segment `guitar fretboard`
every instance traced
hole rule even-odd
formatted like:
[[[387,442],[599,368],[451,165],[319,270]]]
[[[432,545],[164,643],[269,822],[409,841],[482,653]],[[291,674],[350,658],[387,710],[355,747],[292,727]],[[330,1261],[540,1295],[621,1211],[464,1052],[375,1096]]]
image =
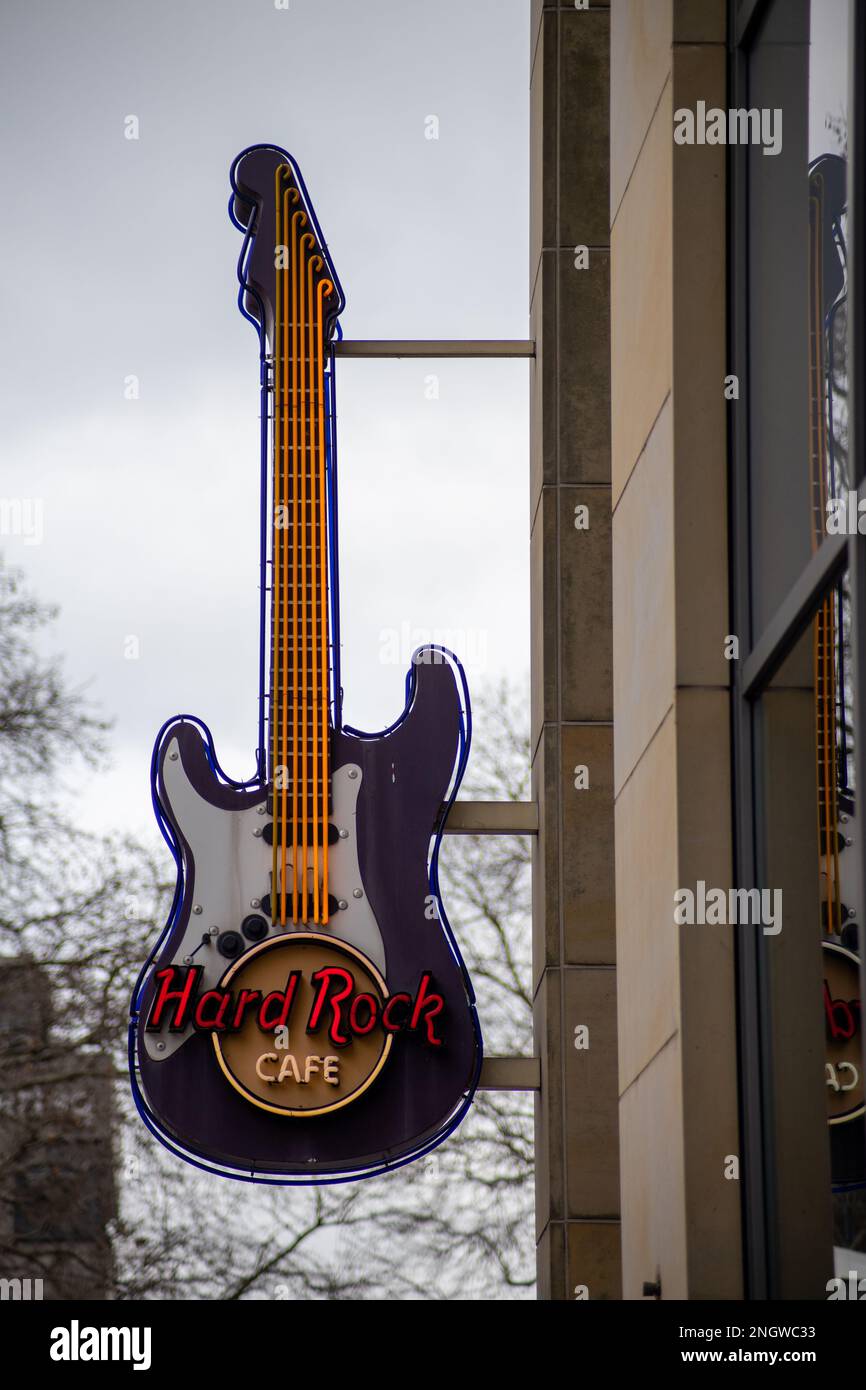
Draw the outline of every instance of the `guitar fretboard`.
[[[819,856],[823,899],[823,931],[838,935],[842,924],[842,906],[839,883],[837,700],[837,594],[832,589],[817,611],[813,627]],[[826,331],[824,294],[826,205],[823,179],[817,173],[810,180],[809,410],[809,438],[813,552],[818,549],[826,535],[828,498],[834,483],[830,473],[829,428],[826,377]]]
[[[272,912],[275,923],[328,922],[328,821],[331,807],[330,772],[328,569],[327,430],[325,392],[326,304],[334,290],[288,165],[281,165],[275,172],[276,296],[272,375],[273,427],[272,633],[270,700],[270,776],[273,810]]]

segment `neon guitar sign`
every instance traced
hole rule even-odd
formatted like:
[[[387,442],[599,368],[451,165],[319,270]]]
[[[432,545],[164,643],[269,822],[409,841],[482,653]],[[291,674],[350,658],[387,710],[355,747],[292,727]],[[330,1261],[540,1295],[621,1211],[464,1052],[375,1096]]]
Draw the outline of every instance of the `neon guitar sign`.
[[[862,1070],[859,958],[863,895],[857,866],[858,809],[851,777],[855,731],[850,706],[851,693],[849,612],[845,577],[829,591],[817,611],[813,625],[816,782],[818,791],[818,822],[825,1031],[826,1036],[825,1075],[828,1125],[831,1131],[831,1173],[836,1189],[862,1184],[864,1173],[862,1118],[865,1109]],[[845,363],[837,361],[839,330],[848,296],[847,258],[844,230],[847,195],[846,163],[839,155],[826,154],[813,161],[809,170],[809,344],[809,424],[812,551],[819,550],[827,531],[828,505],[845,493],[848,483],[842,424],[834,399],[834,384],[845,371]]]
[[[451,653],[432,645],[416,651],[407,679],[405,712],[389,729],[372,736],[343,725],[339,654],[334,343],[345,299],[298,168],[286,151],[264,144],[244,150],[232,164],[230,218],[244,237],[238,265],[239,307],[260,336],[262,579],[259,732],[256,776],[243,783],[222,773],[207,726],[193,716],[176,716],[161,728],[154,748],[151,779],[156,816],[177,863],[177,886],[169,919],[133,991],[130,1027],[130,1068],[135,1099],[146,1125],[174,1153],[213,1172],[266,1183],[337,1181],[386,1170],[428,1152],[454,1129],[470,1105],[480,1070],[482,1045],[471,983],[441,905],[437,854],[444,821],[465,769],[470,737],[469,699],[461,666]]]

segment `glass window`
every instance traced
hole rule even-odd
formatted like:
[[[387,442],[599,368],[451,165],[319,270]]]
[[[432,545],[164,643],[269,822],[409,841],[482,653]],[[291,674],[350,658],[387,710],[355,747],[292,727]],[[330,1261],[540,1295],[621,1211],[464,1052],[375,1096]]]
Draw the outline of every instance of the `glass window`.
[[[847,74],[847,0],[785,0],[770,6],[747,56],[745,89],[749,109],[759,112],[761,139],[747,146],[748,328],[747,388],[753,583],[752,614],[754,636],[759,637],[826,532],[829,500],[840,496],[847,485],[847,375],[845,354]]]
[[[737,763],[737,885],[761,889],[761,920],[753,937],[740,942],[740,996],[744,1131],[747,1151],[746,1242],[753,1298],[821,1297],[826,1277],[860,1268],[866,1248],[866,1171],[860,966],[864,857],[855,774],[857,742],[853,641],[866,613],[857,614],[847,571],[814,587],[804,629],[799,601],[814,555],[835,556],[831,536],[856,532],[857,515],[849,448],[848,284],[850,172],[848,154],[849,0],[773,0],[737,11],[732,107],[753,110],[757,138],[733,152],[735,367],[743,397],[733,416],[734,608],[747,635],[747,652],[773,639],[772,678],[761,688],[748,688],[741,669],[734,674]]]

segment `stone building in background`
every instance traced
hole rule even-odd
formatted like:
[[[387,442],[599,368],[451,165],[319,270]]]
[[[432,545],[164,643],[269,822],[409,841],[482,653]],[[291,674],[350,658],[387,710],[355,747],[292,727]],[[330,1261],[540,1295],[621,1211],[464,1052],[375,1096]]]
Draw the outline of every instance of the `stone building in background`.
[[[0,961],[0,1290],[5,1299],[37,1294],[36,1280],[42,1280],[43,1299],[90,1300],[110,1298],[112,1266],[109,1226],[117,1211],[113,1158],[113,1083],[109,1065],[96,1051],[66,1050],[53,1023],[51,992],[47,974],[28,958],[16,958]]]

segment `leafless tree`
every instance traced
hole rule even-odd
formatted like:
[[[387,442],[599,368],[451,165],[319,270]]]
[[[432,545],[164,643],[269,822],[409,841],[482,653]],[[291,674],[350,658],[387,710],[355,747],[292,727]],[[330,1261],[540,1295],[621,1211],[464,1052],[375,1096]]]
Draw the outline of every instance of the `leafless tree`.
[[[128,998],[138,970],[164,919],[172,889],[166,859],[128,838],[84,835],[72,825],[63,785],[90,763],[98,776],[108,731],[78,691],[68,690],[59,665],[39,654],[51,611],[33,601],[16,573],[0,568],[0,1146],[3,1162],[0,1274],[45,1275],[54,1296],[199,1299],[488,1299],[532,1296],[532,1099],[505,1093],[479,1093],[460,1129],[423,1161],[367,1181],[315,1189],[247,1186],[199,1172],[169,1155],[142,1126],[133,1105],[126,1073]],[[441,869],[446,906],[474,980],[488,1052],[531,1052],[528,845],[519,838],[452,837],[444,841]],[[481,695],[476,742],[463,795],[487,799],[525,799],[529,759],[525,701],[505,684]]]

